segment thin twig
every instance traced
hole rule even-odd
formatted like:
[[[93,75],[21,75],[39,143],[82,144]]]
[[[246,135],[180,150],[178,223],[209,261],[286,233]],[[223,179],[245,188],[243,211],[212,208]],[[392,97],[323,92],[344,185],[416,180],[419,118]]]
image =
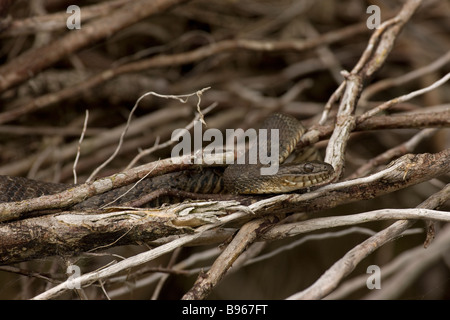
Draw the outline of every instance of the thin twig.
[[[416,97],[435,89],[440,86],[446,82],[450,79],[450,73],[448,73],[440,79],[429,86],[409,93],[396,98],[390,100],[368,111],[359,117],[358,121],[363,121],[370,117],[372,117],[377,114],[381,112],[386,110],[396,104],[410,100]]]
[[[81,145],[87,128],[87,124],[89,117],[89,110],[86,110],[85,117],[85,119],[81,135],[78,142],[77,151],[75,159],[73,165],[73,170],[74,184],[77,184],[77,177],[76,168],[78,163],[79,155],[80,157]]]
[[[129,163],[125,169],[132,168],[142,157],[147,156],[156,151],[165,148],[174,144],[177,142],[179,137],[175,137],[172,139],[168,140],[160,145],[158,136],[155,142],[155,145],[150,148],[140,151],[138,155]],[[194,119],[184,129],[190,130],[194,125],[195,121],[201,120],[207,114],[211,111],[219,104],[213,103],[202,111],[203,114],[197,113]]]
[[[201,101],[201,94],[205,91],[211,88],[207,87],[190,94],[180,95],[164,95],[153,92],[148,92],[139,97],[136,102],[129,114],[125,128],[120,136],[119,143],[114,152],[107,160],[94,170],[87,180],[86,182],[91,181],[96,175],[97,177],[98,172],[111,162],[115,158],[119,151],[123,143],[123,139],[127,132],[131,122],[132,117],[139,104],[141,100],[150,95],[162,98],[169,99],[175,99],[183,103],[187,103],[188,99],[194,95],[198,96],[197,110],[200,116],[200,119],[204,119],[199,106]]]
[[[388,88],[401,85],[418,78],[422,76],[435,71],[439,69],[450,61],[450,52],[448,52],[441,57],[428,65],[405,74],[395,78],[390,78],[379,81],[367,87],[364,91],[361,96],[361,102],[364,103],[372,96],[381,91]]]

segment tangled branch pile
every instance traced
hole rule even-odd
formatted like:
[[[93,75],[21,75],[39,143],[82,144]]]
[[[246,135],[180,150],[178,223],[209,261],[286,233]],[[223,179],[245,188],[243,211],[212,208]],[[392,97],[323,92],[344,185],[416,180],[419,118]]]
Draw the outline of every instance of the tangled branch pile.
[[[54,182],[79,183],[77,187],[54,196],[0,204],[0,298],[86,298],[235,299],[448,298],[450,230],[448,226],[450,154],[449,136],[450,118],[450,44],[449,3],[445,1],[378,1],[382,24],[376,29],[368,29],[366,8],[371,4],[359,1],[262,1],[148,0],[78,1],[81,12],[80,29],[68,29],[71,13],[65,12],[70,3],[64,0],[16,2],[0,0],[0,36],[2,40],[0,75],[0,174]],[[190,128],[193,119],[201,119],[210,128],[250,128],[275,111],[294,115],[310,128],[296,147],[315,144],[337,173],[334,183],[308,192],[252,198],[250,204],[237,197],[208,196],[151,209],[125,208],[87,212],[68,211],[68,206],[93,194],[186,168],[186,164],[175,165],[170,158],[170,137],[175,128]],[[380,280],[367,272],[375,265],[381,273],[381,289],[370,289]],[[82,271],[74,288],[67,266]]]

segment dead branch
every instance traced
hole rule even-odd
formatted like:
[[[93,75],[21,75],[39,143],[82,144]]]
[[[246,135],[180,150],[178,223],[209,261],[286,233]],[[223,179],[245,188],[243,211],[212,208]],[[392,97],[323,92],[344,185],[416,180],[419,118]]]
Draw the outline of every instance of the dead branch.
[[[400,220],[363,242],[348,252],[343,258],[338,261],[329,269],[311,286],[305,290],[289,297],[289,299],[318,299],[323,297],[332,291],[337,285],[340,280],[351,272],[357,264],[360,261],[375,250],[387,242],[392,240],[401,235],[401,233],[414,224],[415,221]],[[450,198],[450,184],[443,189],[429,198],[417,207],[419,208],[434,208],[439,206]]]
[[[134,137],[149,127],[156,127],[159,123],[174,122],[182,118],[187,117],[190,112],[189,108],[183,109],[174,107],[154,112],[134,120],[133,124],[127,133],[128,138]],[[87,156],[96,153],[104,154],[108,156],[112,153],[111,149],[116,149],[117,142],[125,129],[126,125],[122,123],[116,127],[93,137],[85,139],[83,143],[83,155]],[[7,175],[20,175],[28,171],[37,156],[32,155],[28,157],[12,163],[5,165],[0,168],[0,174]],[[60,160],[75,159],[78,142],[74,141],[63,146],[55,153]],[[130,142],[124,146],[123,152],[127,152],[137,148],[134,144]],[[50,156],[44,162],[53,162],[57,160]],[[102,157],[94,158],[97,162],[101,162]],[[102,148],[107,148],[103,153]]]
[[[201,274],[191,289],[183,297],[184,300],[194,300],[203,299],[208,296],[211,291],[224,276],[235,260],[246,250],[248,246],[256,240],[260,233],[269,228],[279,219],[271,216],[266,218],[253,220],[242,226],[239,231],[221,255],[217,258],[209,271],[205,275]]]
[[[125,244],[131,244],[141,241],[153,241],[171,236],[194,233],[196,227],[213,223],[218,219],[234,209],[239,208],[238,203],[232,201],[220,203],[208,202],[177,205],[165,209],[143,210],[121,210],[112,212],[100,213],[66,212],[42,217],[32,218],[1,225],[1,264],[9,264],[44,256],[50,256],[58,254],[70,255],[74,253],[89,252]],[[190,210],[199,212],[185,217],[182,213]]]
[[[408,298],[417,291],[417,297],[447,297],[450,286],[429,281],[446,275],[437,266],[448,247],[448,213],[450,158],[448,131],[450,124],[448,97],[449,80],[448,2],[411,0],[401,3],[379,4],[383,24],[370,31],[364,5],[352,0],[343,4],[326,1],[253,1],[227,2],[199,0],[191,1],[114,1],[88,5],[82,0],[82,29],[69,32],[64,26],[65,10],[43,1],[19,6],[5,2],[0,8],[2,48],[0,123],[11,122],[0,128],[0,174],[23,175],[40,180],[70,183],[80,134],[85,133],[76,167],[81,182],[114,153],[102,177],[51,196],[0,204],[0,260],[2,277],[18,288],[3,291],[2,299],[15,290],[16,297],[44,299],[79,297],[92,299],[134,297],[142,290],[160,299],[233,297],[238,298]],[[204,120],[193,100],[187,104],[151,97],[141,99],[132,119],[129,111],[140,95],[151,91],[166,98],[208,87],[212,87],[202,97],[202,105],[216,106],[204,119],[209,129],[252,128],[273,111],[296,115],[309,129],[296,148],[315,144],[337,171],[334,183],[302,192],[268,196],[205,195],[163,187],[137,195],[141,179],[158,179],[195,166],[170,162],[171,133],[178,128],[189,128],[193,118]],[[125,190],[119,200],[122,206],[87,210],[70,207],[86,199],[120,186]],[[363,270],[366,262],[381,266],[383,290],[369,292]],[[62,270],[69,265],[81,266],[80,289],[71,291],[72,280]],[[156,198],[173,204],[149,209],[138,209]],[[84,110],[89,109],[89,123],[83,130]],[[343,282],[353,272],[355,282]],[[425,222],[410,229],[415,221]]]

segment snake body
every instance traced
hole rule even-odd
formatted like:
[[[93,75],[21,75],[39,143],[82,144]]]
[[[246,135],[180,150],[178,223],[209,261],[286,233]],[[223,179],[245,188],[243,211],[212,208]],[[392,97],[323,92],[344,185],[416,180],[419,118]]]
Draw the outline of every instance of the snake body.
[[[92,197],[77,205],[73,208],[84,209],[98,208],[113,201],[120,197],[120,199],[113,204],[118,205],[129,202],[153,191],[160,189],[177,189],[194,193],[221,193],[225,192],[237,194],[254,194],[283,193],[328,183],[334,172],[333,167],[327,163],[317,161],[299,162],[295,160],[289,164],[285,161],[294,150],[297,143],[305,130],[299,121],[290,116],[282,114],[274,114],[263,123],[262,128],[279,129],[279,161],[280,165],[276,175],[262,175],[260,170],[263,165],[253,164],[232,164],[225,168],[206,167],[201,169],[187,170],[167,174],[142,181],[131,189],[129,185]],[[74,185],[43,182],[20,177],[0,176],[0,202],[6,202],[19,201],[31,198],[58,193],[69,188]],[[268,143],[273,143],[269,138]]]

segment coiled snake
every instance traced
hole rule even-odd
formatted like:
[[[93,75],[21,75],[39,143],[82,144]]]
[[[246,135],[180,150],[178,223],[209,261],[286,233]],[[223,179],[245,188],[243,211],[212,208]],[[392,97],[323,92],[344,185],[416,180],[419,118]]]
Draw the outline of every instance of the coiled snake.
[[[325,162],[315,161],[307,161],[295,159],[287,164],[287,159],[293,152],[297,143],[305,130],[299,121],[290,116],[278,113],[270,116],[263,124],[263,128],[279,130],[279,161],[280,165],[276,174],[272,175],[261,175],[260,169],[263,165],[253,164],[230,164],[226,169],[215,167],[205,167],[200,170],[187,170],[168,174],[149,179],[143,180],[132,189],[128,185],[90,198],[74,207],[81,209],[97,208],[114,200],[124,193],[127,194],[113,204],[118,205],[129,202],[151,192],[162,188],[169,189],[176,189],[196,193],[221,193],[225,192],[237,194],[255,194],[284,193],[328,183],[334,172],[333,167]],[[72,187],[72,185],[51,183],[32,180],[20,177],[0,176],[0,202],[6,202],[19,201],[31,198],[57,193]]]

